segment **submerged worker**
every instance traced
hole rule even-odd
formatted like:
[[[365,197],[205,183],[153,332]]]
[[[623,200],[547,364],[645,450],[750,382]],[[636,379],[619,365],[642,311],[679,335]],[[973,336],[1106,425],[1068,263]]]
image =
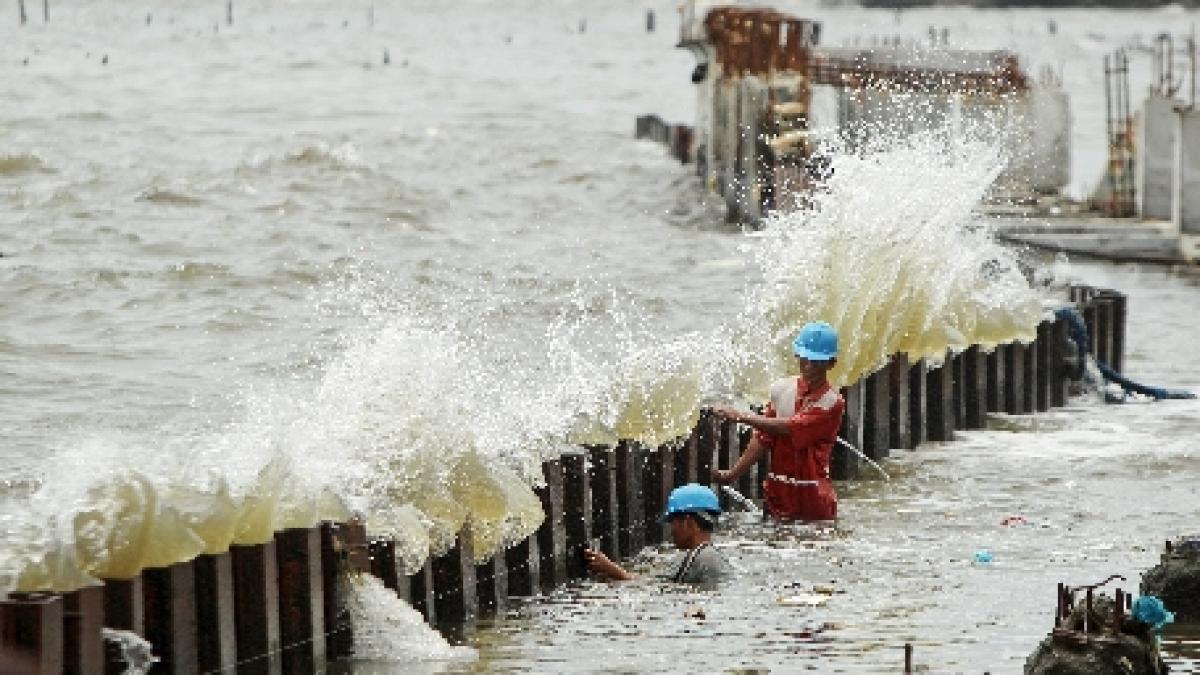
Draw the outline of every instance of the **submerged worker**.
[[[811,521],[836,519],[837,499],[830,477],[830,460],[845,408],[845,400],[830,384],[826,376],[836,363],[838,339],[835,329],[826,322],[810,322],[803,327],[794,341],[793,349],[800,371],[800,376],[783,378],[772,385],[769,403],[764,415],[740,411],[728,406],[717,406],[712,410],[716,415],[751,427],[755,430],[746,451],[729,470],[713,470],[715,482],[726,484],[736,481],[767,453],[771,452],[771,470],[763,482],[764,503],[767,513],[778,519]]]
[[[728,564],[722,555],[714,549],[711,542],[714,529],[721,511],[716,495],[708,486],[692,483],[675,488],[669,495],[665,511],[659,522],[669,523],[672,540],[676,548],[685,551],[679,563],[665,579],[672,582],[708,586],[713,585],[728,573]],[[635,579],[634,575],[610,559],[600,550],[584,549],[583,556],[590,570],[602,579],[609,581],[629,581]]]

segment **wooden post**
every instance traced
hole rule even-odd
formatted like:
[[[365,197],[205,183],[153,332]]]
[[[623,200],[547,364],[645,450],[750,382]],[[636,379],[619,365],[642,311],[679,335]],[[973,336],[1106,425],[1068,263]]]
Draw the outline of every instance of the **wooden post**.
[[[99,585],[80,589],[63,595],[63,672],[67,675],[87,675],[103,672],[104,666],[104,645],[101,630],[103,626],[103,589]],[[4,621],[0,621],[0,625],[4,625]]]
[[[327,632],[327,658],[334,660],[351,655],[353,648],[353,639],[351,622],[348,607],[348,591],[346,577],[350,572],[348,552],[342,546],[339,535],[347,525],[324,522],[321,527],[321,548],[323,595],[323,619]]]
[[[478,614],[474,554],[469,522],[458,534],[454,545],[447,553],[434,559],[432,567],[433,573],[436,614],[439,622],[465,622],[473,620]]]
[[[475,569],[476,581],[476,591],[480,613],[492,615],[503,611],[507,605],[508,591],[508,570],[504,551],[500,551],[488,560],[477,565]]]
[[[281,674],[279,596],[278,571],[275,540],[257,545],[236,545],[230,547],[233,565],[237,656],[240,672],[268,673],[275,675]]]
[[[846,405],[839,436],[857,448],[862,449],[864,437],[863,423],[865,403],[864,398],[865,381],[861,379],[852,385],[843,388],[842,392]],[[861,461],[857,455],[839,443],[835,443],[831,458],[831,477],[835,480],[847,480],[855,478],[859,475]]]
[[[599,540],[603,551],[611,560],[619,560],[623,556],[619,546],[618,526],[619,518],[616,478],[616,459],[614,449],[606,447],[596,447],[589,450],[590,465],[589,476],[589,483],[592,495],[592,537]]]
[[[756,464],[755,471],[754,493],[756,497],[762,497],[762,483],[771,471],[772,456],[768,450]],[[752,410],[757,414],[763,414],[764,410],[763,406],[752,406]]]
[[[24,0],[17,0],[19,15],[20,24],[23,26],[27,24],[27,19],[25,7]]]
[[[1052,375],[1053,331],[1051,322],[1043,321],[1037,326],[1036,375],[1036,381],[1034,401],[1034,406],[1037,411],[1042,412],[1049,410],[1051,397]]]
[[[909,378],[911,370],[906,354],[895,354],[889,369],[889,438],[891,446],[897,448],[912,448],[911,429],[910,385]]]
[[[1008,359],[1008,345],[1001,344],[995,347],[987,356],[987,379],[986,383],[987,393],[987,411],[992,412],[1003,412],[1007,410],[1005,399],[1007,386],[1006,381],[1006,367]]]
[[[1126,334],[1127,310],[1127,298],[1125,294],[1114,291],[1107,291],[1107,298],[1111,304],[1111,321],[1110,366],[1119,373],[1123,371]]]
[[[890,365],[869,375],[865,379],[865,395],[863,421],[863,445],[858,446],[866,455],[877,461],[888,457],[890,442],[890,372]]]
[[[1038,345],[1036,341],[1023,346],[1024,350],[1023,361],[1024,370],[1022,381],[1022,412],[1028,414],[1034,413],[1037,409],[1037,386],[1038,374],[1037,365],[1039,357],[1038,350]]]
[[[46,594],[23,594],[0,603],[0,665],[5,669],[0,672],[35,675],[57,675],[63,671],[64,630],[64,604],[61,596]]]
[[[227,0],[227,25],[232,26],[233,24],[233,0]]]
[[[729,420],[721,418],[718,430],[716,468],[727,469],[731,467],[739,453],[737,428],[735,424]],[[729,498],[721,490],[716,490],[724,510],[729,508]]]
[[[539,560],[539,580],[543,588],[551,588],[567,580],[566,540],[565,522],[564,477],[562,462],[559,458],[543,462],[542,467],[546,485],[536,490],[542,505],[545,518],[537,533]]]
[[[676,450],[674,457],[674,487],[694,482],[697,478],[696,470],[697,462],[697,434],[694,428],[688,438],[682,443],[667,443],[674,446]]]
[[[655,499],[645,504],[648,528],[656,530],[652,535],[648,532],[647,540],[652,539],[656,542],[670,542],[669,525],[659,523],[659,517],[664,513],[666,502],[670,493],[676,485],[674,474],[674,467],[678,465],[676,458],[676,446],[670,443],[661,446],[651,461],[660,465],[655,475],[660,479],[654,490]]]
[[[438,621],[437,607],[432,558],[427,557],[423,566],[409,577],[409,581],[411,590],[412,606],[424,616],[427,623],[434,626]]]
[[[590,545],[593,534],[592,497],[588,479],[587,456],[583,454],[564,454],[561,458],[564,476],[564,519],[566,538],[565,546],[568,577],[574,579],[586,576],[588,572],[582,556],[583,549]]]
[[[617,498],[619,504],[617,525],[619,530],[618,547],[627,557],[636,555],[645,546],[645,516],[643,475],[645,468],[645,456],[632,441],[621,441],[616,448],[615,455],[617,470],[616,476]]]
[[[644,524],[643,535],[644,540],[647,545],[654,545],[663,541],[663,529],[656,521],[665,498],[663,491],[665,483],[672,480],[664,474],[664,458],[661,454],[663,450],[656,451],[648,448],[639,448],[639,452],[644,454],[645,470],[642,475],[643,515],[642,519]],[[672,465],[673,461],[666,465]]]
[[[11,672],[22,675],[58,675],[64,671],[64,648],[67,642],[64,636],[64,601],[61,596],[41,593],[20,593],[0,602],[0,668],[0,672]]]
[[[142,578],[138,576],[130,579],[114,579],[104,580],[103,593],[104,616],[103,625],[111,629],[125,630],[140,635],[145,635],[145,618],[142,588]],[[109,675],[119,675],[125,672],[126,665],[113,645],[110,643],[105,646],[105,672]]]
[[[161,568],[143,570],[143,598],[146,623],[145,639],[153,645],[155,655],[161,659],[158,668],[165,673],[193,673],[198,669],[197,636],[197,616],[194,569],[190,561]]]
[[[370,573],[378,578],[385,587],[396,592],[398,596],[410,602],[411,597],[411,588],[408,577],[400,571],[395,552],[395,540],[377,539],[369,542],[368,547],[370,562]],[[400,586],[406,586],[405,590],[400,590]]]
[[[283,648],[282,667],[285,672],[313,672],[326,661],[326,649],[324,620],[320,533],[319,528],[298,528],[276,532],[275,537],[277,555],[280,613],[280,637]]]
[[[914,448],[928,440],[928,406],[927,383],[927,362],[923,359],[911,365],[909,375],[910,436],[910,446]]]
[[[966,364],[963,352],[953,353],[946,365],[951,366],[952,382],[953,418],[954,429],[963,429],[968,428],[966,422]]]
[[[536,533],[504,551],[505,564],[507,573],[508,595],[516,597],[527,597],[537,595],[540,589],[540,554]]]
[[[927,402],[928,438],[932,441],[952,441],[954,437],[954,408],[956,403],[953,399],[953,359],[948,353],[942,364],[927,371]]]
[[[706,408],[701,410],[696,433],[697,437],[696,470],[695,482],[705,485],[710,485],[713,465],[716,457],[720,422],[710,409]]]
[[[763,476],[759,475],[759,462],[752,466],[738,479],[737,488],[743,495],[749,498],[761,497],[761,485]],[[738,444],[738,451],[734,463],[746,452],[753,435],[753,431],[750,427],[741,425],[734,425],[735,432]]]
[[[1066,370],[1065,359],[1065,353],[1068,341],[1069,329],[1067,321],[1061,318],[1056,318],[1051,327],[1050,350],[1050,405],[1056,407],[1061,407],[1066,405],[1069,380]]]
[[[1005,386],[1004,393],[1005,403],[1004,410],[1011,414],[1022,414],[1024,410],[1025,347],[1020,342],[1014,342],[1007,345],[1005,353],[1006,360],[1005,365]]]
[[[1098,352],[1097,311],[1095,304],[1090,301],[1082,307],[1082,314],[1088,335],[1088,351],[1095,356]]]
[[[234,604],[234,581],[231,555],[227,553],[199,556],[193,561],[195,596],[198,600],[196,608],[196,624],[198,665],[200,672],[233,671],[237,661]]]
[[[1108,292],[1100,291],[1093,302],[1096,309],[1096,335],[1095,339],[1096,349],[1095,355],[1098,361],[1111,367],[1112,339],[1112,305]]]
[[[968,429],[983,429],[986,425],[988,382],[987,374],[988,366],[987,356],[980,349],[977,345],[973,345],[962,354],[963,370],[963,392],[965,407],[963,426]]]

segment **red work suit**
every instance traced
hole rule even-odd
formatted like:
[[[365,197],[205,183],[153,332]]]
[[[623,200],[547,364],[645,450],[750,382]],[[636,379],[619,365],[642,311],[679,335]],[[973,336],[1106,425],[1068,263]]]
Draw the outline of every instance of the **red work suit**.
[[[763,482],[764,500],[768,513],[777,518],[807,520],[831,520],[836,518],[837,500],[830,477],[830,458],[844,414],[845,402],[839,392],[826,383],[811,391],[807,382],[801,376],[777,381],[772,387],[772,401],[765,412],[768,417],[788,417],[788,429],[786,435],[773,435],[757,430],[756,435],[764,448],[771,453],[771,472]],[[797,484],[789,481],[816,481],[816,484]]]

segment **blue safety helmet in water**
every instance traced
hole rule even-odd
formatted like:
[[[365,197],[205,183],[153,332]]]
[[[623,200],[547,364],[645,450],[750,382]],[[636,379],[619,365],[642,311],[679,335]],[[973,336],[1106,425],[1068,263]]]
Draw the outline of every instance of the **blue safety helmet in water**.
[[[826,361],[836,358],[838,350],[838,338],[835,329],[829,324],[825,322],[812,322],[805,324],[793,343],[793,349],[796,356],[812,361]]]
[[[1132,603],[1132,614],[1133,618],[1151,626],[1156,630],[1161,630],[1165,625],[1174,622],[1174,614],[1166,609],[1161,600],[1154,596],[1141,596]]]
[[[710,522],[720,515],[721,511],[717,497],[710,488],[696,483],[692,483],[675,488],[669,495],[665,511],[659,522],[665,522],[675,515],[685,513],[702,516]]]

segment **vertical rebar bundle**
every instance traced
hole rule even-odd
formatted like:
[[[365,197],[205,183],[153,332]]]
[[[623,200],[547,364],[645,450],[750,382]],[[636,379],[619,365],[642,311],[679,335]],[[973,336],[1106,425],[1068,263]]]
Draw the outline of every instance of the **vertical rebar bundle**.
[[[1128,55],[1122,49],[1104,57],[1106,116],[1106,129],[1109,146],[1109,165],[1106,177],[1109,193],[1100,206],[1110,216],[1132,216],[1136,210],[1136,193],[1134,169],[1133,120],[1130,110],[1128,67]],[[1165,68],[1159,61],[1157,72],[1167,81],[1171,76],[1169,53]]]

